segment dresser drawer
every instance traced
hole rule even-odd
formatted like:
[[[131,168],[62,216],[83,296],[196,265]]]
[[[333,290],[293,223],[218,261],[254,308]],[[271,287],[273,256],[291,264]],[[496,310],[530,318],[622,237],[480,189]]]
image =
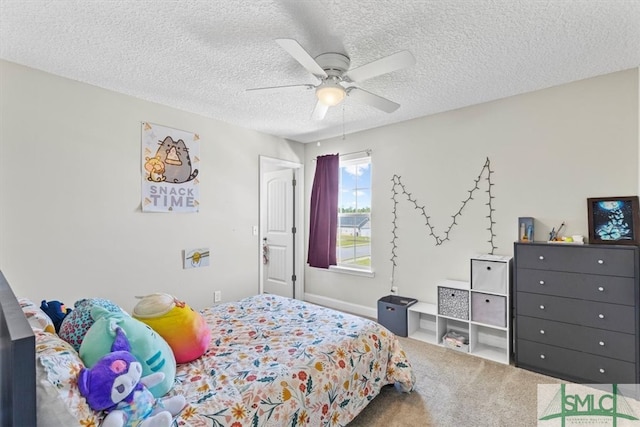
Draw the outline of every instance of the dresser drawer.
[[[635,335],[603,330],[565,323],[524,316],[517,316],[516,321],[517,338],[552,345],[631,362],[636,362],[636,340]]]
[[[516,272],[516,290],[520,291],[544,294],[627,305],[634,305],[636,301],[635,290],[635,278],[629,277],[590,275],[586,274],[518,268]]]
[[[547,373],[554,373],[561,377],[571,377],[583,380],[590,383],[616,383],[633,384],[637,383],[636,367],[634,363],[599,356],[525,340],[518,338],[516,352],[516,365],[543,371]]]
[[[636,323],[635,310],[633,306],[628,306],[573,299],[568,298],[521,292],[516,292],[516,315],[521,316],[527,316],[557,321],[632,334],[636,333]]]
[[[607,248],[600,246],[588,246],[582,247],[574,245],[550,244],[546,245],[536,244],[517,244],[516,249],[516,268],[525,268],[560,271],[628,277],[635,277],[635,258],[637,253],[634,248]]]

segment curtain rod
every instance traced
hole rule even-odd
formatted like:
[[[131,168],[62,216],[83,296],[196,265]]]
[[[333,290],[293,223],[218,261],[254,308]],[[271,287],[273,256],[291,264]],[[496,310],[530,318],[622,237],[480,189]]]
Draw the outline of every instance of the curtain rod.
[[[372,152],[372,149],[366,149],[364,150],[363,150],[352,152],[347,153],[339,154],[340,157],[345,156],[357,154],[366,153],[367,156],[370,156]],[[317,160],[317,156],[316,158],[312,159],[312,161],[316,161]]]

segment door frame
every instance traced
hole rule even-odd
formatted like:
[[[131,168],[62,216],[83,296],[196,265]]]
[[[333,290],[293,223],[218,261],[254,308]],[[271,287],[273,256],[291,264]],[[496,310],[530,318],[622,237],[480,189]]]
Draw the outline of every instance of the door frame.
[[[293,222],[296,229],[295,239],[294,262],[294,273],[296,276],[296,280],[294,288],[294,298],[304,300],[304,244],[305,240],[304,229],[304,165],[301,163],[260,155],[259,158],[259,227],[258,250],[257,257],[259,265],[259,293],[263,293],[264,287],[264,267],[262,261],[262,244],[264,225],[266,218],[263,203],[265,184],[263,177],[265,172],[287,169],[293,170],[293,176],[296,181],[296,185],[294,189],[294,204],[291,208],[295,208]]]

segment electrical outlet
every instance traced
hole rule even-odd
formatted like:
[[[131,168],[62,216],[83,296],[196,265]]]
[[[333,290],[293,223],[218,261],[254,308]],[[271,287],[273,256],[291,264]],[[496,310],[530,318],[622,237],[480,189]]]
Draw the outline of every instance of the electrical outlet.
[[[221,291],[215,291],[214,294],[214,303],[220,302],[221,300]]]
[[[396,286],[392,286],[391,288],[391,292],[393,295],[397,295],[398,293],[398,287]]]

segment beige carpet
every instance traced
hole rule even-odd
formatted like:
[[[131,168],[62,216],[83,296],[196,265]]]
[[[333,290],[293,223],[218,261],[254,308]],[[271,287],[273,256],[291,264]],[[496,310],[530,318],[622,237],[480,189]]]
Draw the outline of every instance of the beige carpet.
[[[399,338],[416,374],[416,386],[412,393],[400,393],[392,386],[388,386],[350,423],[348,427],[392,427],[396,426],[427,427],[499,427],[537,426],[537,384],[559,383],[563,381],[511,366],[501,364],[407,338]]]

